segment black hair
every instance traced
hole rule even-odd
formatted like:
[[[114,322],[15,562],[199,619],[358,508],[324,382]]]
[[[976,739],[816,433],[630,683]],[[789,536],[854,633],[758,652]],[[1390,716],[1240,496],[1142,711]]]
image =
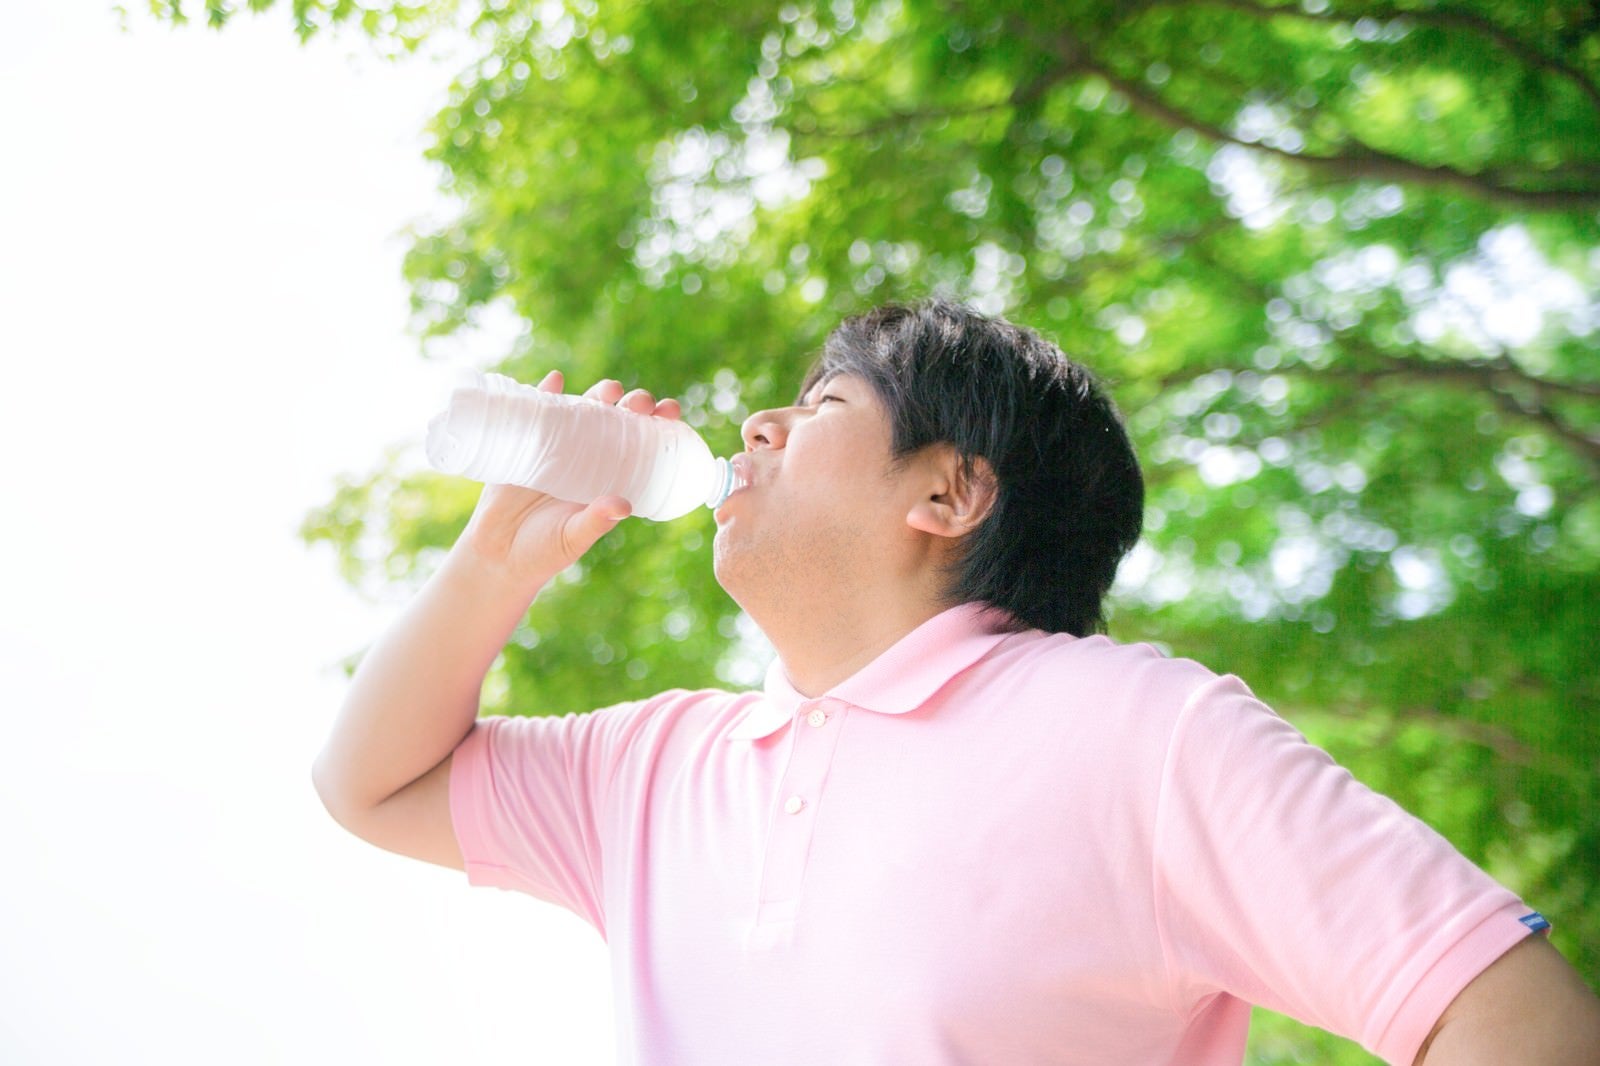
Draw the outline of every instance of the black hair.
[[[996,498],[986,518],[968,535],[948,577],[951,602],[980,602],[1006,611],[1016,625],[1083,636],[1104,630],[1103,602],[1122,558],[1135,545],[1141,531],[1144,489],[1138,462],[1117,411],[1089,371],[1034,332],[941,298],[910,306],[889,305],[846,319],[830,334],[800,393],[827,376],[842,372],[865,380],[890,414],[893,455],[902,460],[925,446],[946,442],[955,448],[971,473],[976,459],[983,459],[996,475]]]

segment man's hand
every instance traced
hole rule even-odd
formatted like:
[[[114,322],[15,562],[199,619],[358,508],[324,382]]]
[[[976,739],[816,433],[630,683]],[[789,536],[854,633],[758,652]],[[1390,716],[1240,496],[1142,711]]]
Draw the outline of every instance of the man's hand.
[[[507,573],[512,579],[536,588],[581,556],[606,532],[631,512],[627,501],[617,496],[603,496],[586,506],[560,500],[537,491],[511,485],[487,485],[461,538],[460,549],[470,552],[477,560]],[[625,394],[619,381],[603,379],[585,392],[585,397],[602,403],[615,404],[641,414],[677,419],[680,413],[678,402],[670,399],[657,403],[649,392],[638,388]],[[564,385],[560,371],[551,371],[537,386],[544,391],[559,393]]]
[[[1441,1017],[1419,1052],[1414,1066],[1600,1066],[1600,1002],[1575,971],[1543,936],[1532,935],[1511,949],[1464,988]]]

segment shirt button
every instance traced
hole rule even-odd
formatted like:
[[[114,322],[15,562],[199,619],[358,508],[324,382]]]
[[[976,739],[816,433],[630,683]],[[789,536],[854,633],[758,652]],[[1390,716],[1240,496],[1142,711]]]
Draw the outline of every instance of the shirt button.
[[[815,708],[810,711],[806,717],[807,723],[813,727],[822,727],[826,722],[828,717],[825,711],[819,708]]]
[[[805,801],[801,796],[795,795],[788,798],[785,803],[784,808],[785,812],[792,815],[800,812],[805,807]]]

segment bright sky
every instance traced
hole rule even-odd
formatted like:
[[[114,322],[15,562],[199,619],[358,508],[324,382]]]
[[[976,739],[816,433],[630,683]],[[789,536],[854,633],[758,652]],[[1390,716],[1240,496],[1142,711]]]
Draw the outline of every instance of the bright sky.
[[[399,230],[438,205],[419,147],[420,129],[456,67],[451,61],[382,65],[354,38],[298,49],[283,9],[221,35],[153,26],[136,12],[126,36],[98,0],[11,5],[0,41],[0,250],[0,715],[7,757],[0,778],[0,1063],[75,1064],[610,1063],[613,1049],[607,966],[600,938],[574,916],[518,895],[468,888],[461,875],[390,856],[347,836],[324,815],[309,785],[309,765],[344,690],[334,663],[371,642],[398,605],[363,603],[337,580],[331,556],[302,547],[294,530],[342,472],[366,471],[389,444],[417,440],[454,370],[422,361],[406,332]],[[497,352],[482,344],[458,357],[487,363]]]

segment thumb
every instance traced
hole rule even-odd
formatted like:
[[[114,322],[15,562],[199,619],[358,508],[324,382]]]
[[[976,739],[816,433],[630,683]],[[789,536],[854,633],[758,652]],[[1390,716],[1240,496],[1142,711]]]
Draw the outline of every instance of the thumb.
[[[631,514],[631,506],[625,498],[608,494],[595,500],[586,507],[569,518],[563,530],[563,536],[572,558],[580,556],[624,518]]]

